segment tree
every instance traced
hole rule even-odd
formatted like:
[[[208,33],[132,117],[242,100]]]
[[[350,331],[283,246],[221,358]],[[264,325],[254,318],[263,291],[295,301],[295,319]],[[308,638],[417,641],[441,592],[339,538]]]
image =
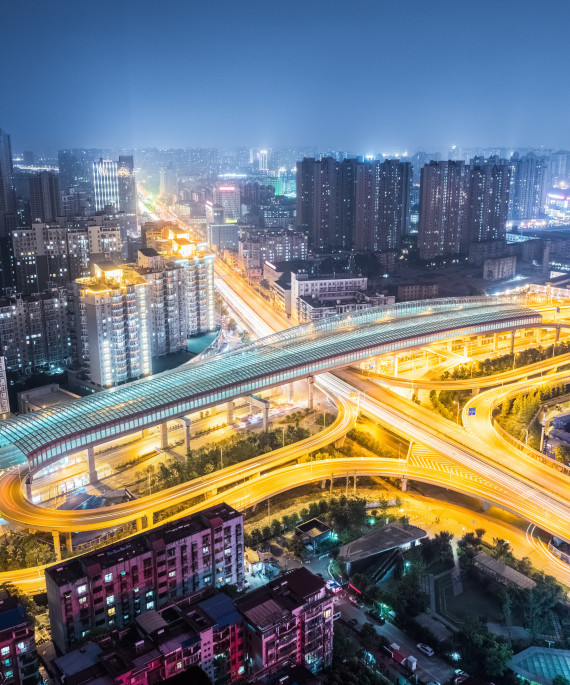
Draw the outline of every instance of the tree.
[[[257,547],[261,541],[262,537],[261,532],[258,528],[251,530],[250,536],[252,547]]]
[[[493,548],[490,555],[506,564],[514,562],[514,556],[511,550],[511,547],[509,542],[501,538],[493,538]]]
[[[268,525],[264,526],[261,532],[262,536],[263,539],[266,540],[271,537],[272,533],[271,529]]]
[[[552,685],[570,685],[570,680],[567,678],[559,674],[555,675],[552,681]]]
[[[272,535],[276,536],[280,534],[281,532],[281,524],[278,519],[274,519],[271,523],[271,531]]]
[[[363,645],[365,649],[369,650],[369,651],[375,647],[378,640],[378,636],[376,630],[374,626],[371,622],[365,622],[360,631],[361,640]]]

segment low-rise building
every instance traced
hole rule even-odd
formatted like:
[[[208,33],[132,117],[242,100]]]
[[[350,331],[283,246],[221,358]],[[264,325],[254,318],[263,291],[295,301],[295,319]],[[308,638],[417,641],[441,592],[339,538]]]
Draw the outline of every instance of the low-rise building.
[[[352,296],[345,293],[334,294],[322,297],[312,296],[303,296],[297,299],[297,315],[299,323],[308,322],[315,322],[330,316],[346,314],[382,305],[391,305],[395,303],[395,296],[376,293],[364,293],[357,291]]]
[[[332,660],[333,622],[334,609],[333,596],[327,592],[325,581],[303,567],[288,572],[236,601],[236,606],[245,619],[246,647],[249,659],[249,672],[255,674],[258,678],[282,667],[285,663],[300,664],[315,672],[330,665]]]
[[[439,287],[437,283],[433,282],[434,283],[411,283],[398,285],[397,292],[397,302],[403,302],[436,298],[439,292]]]
[[[105,547],[48,568],[45,573],[52,638],[58,648],[63,652],[77,642],[85,639],[93,629],[110,630],[128,625],[144,611],[155,609],[183,596],[190,596],[204,587],[217,587],[227,584],[242,585],[244,576],[243,516],[228,505],[221,504]]]
[[[529,590],[536,587],[536,582],[524,574],[483,552],[479,552],[473,559],[473,566],[483,574],[493,578],[504,585],[516,587],[522,589]]]
[[[483,280],[499,280],[513,277],[516,273],[517,260],[516,256],[509,256],[491,259],[485,259],[483,263]]]

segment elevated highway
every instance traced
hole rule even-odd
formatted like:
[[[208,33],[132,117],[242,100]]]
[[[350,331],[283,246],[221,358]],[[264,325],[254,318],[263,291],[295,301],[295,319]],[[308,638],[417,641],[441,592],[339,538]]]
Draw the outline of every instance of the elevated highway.
[[[168,372],[3,422],[0,426],[0,468],[27,461],[32,473],[68,455],[133,432],[275,386],[354,364],[370,356],[427,344],[452,336],[480,334],[541,325],[541,315],[516,303],[516,297],[490,303],[486,297],[408,303],[364,311],[349,317],[335,317],[320,324],[299,326],[266,337],[246,347]]]

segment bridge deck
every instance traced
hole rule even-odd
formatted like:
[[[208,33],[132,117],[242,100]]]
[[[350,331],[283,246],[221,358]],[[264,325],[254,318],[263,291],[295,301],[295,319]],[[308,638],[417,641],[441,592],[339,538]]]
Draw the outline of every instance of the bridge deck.
[[[11,462],[29,458],[31,468],[37,468],[64,455],[136,430],[275,385],[322,372],[363,359],[372,354],[379,354],[448,337],[454,331],[473,334],[541,323],[541,316],[533,311],[519,306],[490,304],[434,312],[359,323],[358,317],[351,317],[342,329],[304,328],[303,332],[276,336],[228,354],[218,356],[168,372],[7,421],[0,425],[0,468]]]

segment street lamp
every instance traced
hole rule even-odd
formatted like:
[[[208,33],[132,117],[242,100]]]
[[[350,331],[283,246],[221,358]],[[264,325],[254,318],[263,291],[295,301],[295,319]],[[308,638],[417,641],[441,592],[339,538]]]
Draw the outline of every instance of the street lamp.
[[[282,426],[282,445],[284,448],[285,444],[285,428],[286,427]]]
[[[458,425],[459,423],[459,403],[457,400],[453,400],[453,404],[457,404],[456,421]]]
[[[515,369],[516,363],[516,357],[521,353],[517,352],[514,352],[513,355],[513,370]]]

